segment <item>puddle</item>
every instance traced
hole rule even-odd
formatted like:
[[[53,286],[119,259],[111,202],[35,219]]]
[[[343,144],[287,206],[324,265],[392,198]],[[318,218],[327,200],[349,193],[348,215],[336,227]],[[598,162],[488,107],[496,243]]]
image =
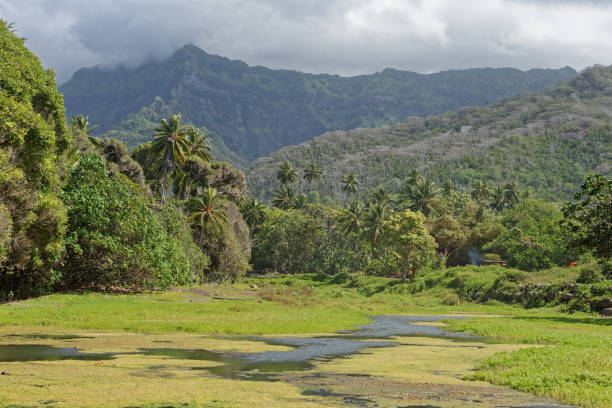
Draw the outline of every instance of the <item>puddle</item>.
[[[184,349],[172,348],[165,344],[117,353],[86,353],[75,347],[53,347],[49,345],[0,345],[0,362],[18,362],[60,360],[110,360],[122,355],[133,355],[157,357],[155,362],[129,374],[145,378],[182,378],[186,371],[177,377],[176,370],[190,370],[195,377],[203,375],[226,379],[273,382],[280,381],[306,389],[300,394],[305,397],[325,397],[347,406],[362,407],[377,407],[380,401],[389,402],[394,406],[408,408],[432,408],[454,406],[447,404],[461,401],[459,406],[474,406],[502,408],[562,408],[559,404],[542,405],[543,400],[502,388],[493,388],[470,384],[453,385],[449,384],[427,383],[419,377],[419,383],[377,375],[359,374],[359,368],[344,374],[315,370],[316,363],[341,359],[358,353],[367,358],[368,350],[394,347],[401,344],[395,337],[420,337],[441,338],[452,341],[423,344],[418,340],[410,346],[438,347],[459,348],[483,348],[482,343],[494,342],[489,339],[471,335],[451,332],[437,326],[418,323],[463,318],[455,316],[375,316],[372,323],[358,326],[353,330],[339,331],[337,336],[297,337],[265,337],[259,336],[221,337],[230,340],[249,340],[291,348],[283,351],[245,352],[222,352],[203,349]],[[61,340],[88,338],[83,336],[40,334],[28,334],[21,337]],[[219,364],[211,367],[205,364],[199,367],[197,361],[215,362]],[[185,365],[176,363],[177,359],[191,361]],[[148,344],[169,342],[166,340],[153,340]],[[159,364],[160,359],[167,359],[168,363]],[[20,337],[14,334],[6,337]],[[524,404],[531,402],[535,405]]]
[[[110,353],[82,353],[76,348],[61,348],[43,345],[0,345],[0,361],[5,362],[49,361],[64,360],[107,360],[115,358],[114,354]]]
[[[76,348],[64,348],[40,345],[8,345],[0,346],[0,361],[72,360],[106,360],[115,358],[119,354],[138,354],[148,356],[160,356],[172,359],[203,360],[223,363],[213,367],[199,368],[219,377],[233,379],[276,381],[279,373],[290,371],[303,371],[312,369],[316,362],[328,361],[361,352],[365,349],[389,347],[396,346],[397,342],[380,340],[395,336],[429,336],[450,338],[458,340],[479,338],[471,335],[450,332],[435,326],[414,324],[418,322],[433,322],[441,320],[459,318],[455,316],[376,316],[370,324],[360,325],[354,330],[346,330],[339,332],[341,336],[299,337],[248,337],[249,340],[261,341],[271,345],[280,345],[293,348],[287,351],[269,351],[258,353],[225,353],[206,350],[195,350],[166,348],[140,349],[136,352],[116,353],[82,353]],[[20,337],[67,340],[86,337],[72,335],[31,334]]]

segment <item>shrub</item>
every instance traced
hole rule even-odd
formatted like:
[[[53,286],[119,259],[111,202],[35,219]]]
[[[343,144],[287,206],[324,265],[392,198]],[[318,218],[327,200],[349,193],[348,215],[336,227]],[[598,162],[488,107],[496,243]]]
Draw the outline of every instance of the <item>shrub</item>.
[[[581,283],[590,284],[599,282],[603,280],[602,269],[603,269],[600,265],[594,264],[588,264],[580,267],[580,270],[578,278],[577,277],[576,282]]]
[[[68,288],[98,286],[106,287],[113,286],[166,287],[170,285],[187,283],[192,279],[189,261],[182,248],[181,243],[164,229],[155,215],[147,206],[135,185],[121,175],[110,175],[102,158],[94,153],[82,157],[71,173],[62,196],[68,209],[68,233],[66,241],[66,251],[63,261],[63,285]]]

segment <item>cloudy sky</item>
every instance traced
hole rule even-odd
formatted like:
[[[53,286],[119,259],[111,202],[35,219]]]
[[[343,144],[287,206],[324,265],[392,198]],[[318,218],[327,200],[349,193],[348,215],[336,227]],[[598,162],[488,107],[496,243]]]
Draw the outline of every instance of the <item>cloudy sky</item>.
[[[125,64],[132,66],[151,58],[163,58],[182,45],[192,43],[211,53],[245,61],[249,64],[319,73],[323,72],[347,75],[376,72],[388,67],[421,72],[433,72],[447,69],[489,66],[494,67],[510,66],[519,68],[571,66],[580,69],[595,63],[612,65],[612,0],[278,0],[0,0],[0,18],[13,23],[18,35],[28,38],[26,44],[48,65],[56,70],[59,84],[66,81],[76,69],[84,66]]]

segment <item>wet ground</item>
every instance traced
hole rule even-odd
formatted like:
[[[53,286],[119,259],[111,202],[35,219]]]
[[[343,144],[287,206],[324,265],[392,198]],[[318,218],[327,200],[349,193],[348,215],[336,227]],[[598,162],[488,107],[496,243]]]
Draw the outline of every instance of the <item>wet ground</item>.
[[[517,349],[521,345],[501,345],[484,338],[446,331],[435,322],[445,319],[463,318],[455,316],[376,316],[372,323],[334,334],[308,337],[209,337],[182,335],[167,336],[94,333],[90,334],[10,333],[1,337],[0,364],[6,375],[21,375],[19,369],[26,364],[49,368],[49,364],[61,363],[64,370],[69,360],[89,368],[92,361],[97,366],[121,368],[121,373],[134,381],[148,380],[160,383],[181,379],[206,387],[207,381],[230,381],[235,389],[268,390],[272,382],[294,387],[296,395],[283,397],[285,402],[292,401],[289,406],[421,407],[559,407],[563,405],[504,388],[461,379],[481,360],[498,351]],[[70,406],[71,402],[55,398],[39,389],[42,398],[34,401],[52,400],[56,402],[44,406]],[[254,406],[238,397],[215,406]]]

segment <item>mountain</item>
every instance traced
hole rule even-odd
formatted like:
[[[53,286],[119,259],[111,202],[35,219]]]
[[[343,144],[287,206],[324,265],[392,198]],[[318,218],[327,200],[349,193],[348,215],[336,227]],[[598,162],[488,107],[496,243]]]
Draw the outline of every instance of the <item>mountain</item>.
[[[427,75],[390,69],[375,74],[350,77],[323,74],[316,75],[287,70],[274,70],[208,54],[192,44],[178,50],[167,60],[148,62],[134,69],[119,67],[114,69],[86,68],[78,70],[70,80],[61,86],[68,115],[85,114],[98,128],[98,135],[107,134],[122,138],[131,148],[150,139],[150,130],[164,114],[180,112],[186,121],[213,130],[223,144],[217,150],[239,154],[233,159],[244,162],[268,154],[282,147],[307,141],[327,131],[379,126],[405,119],[410,116],[424,116],[456,110],[466,105],[481,105],[528,93],[541,91],[550,86],[574,77],[576,72],[570,68],[522,71],[510,68],[496,69],[486,68],[448,71]]]
[[[585,70],[573,79],[547,92],[525,96],[488,106],[463,108],[458,111],[425,118],[414,118],[379,128],[329,132],[310,141],[294,146],[286,147],[265,158],[258,159],[247,174],[249,186],[256,196],[268,200],[278,185],[274,175],[280,163],[288,159],[300,172],[311,161],[323,169],[323,177],[318,185],[310,186],[299,180],[296,187],[300,192],[318,189],[321,196],[328,196],[337,200],[341,197],[340,178],[353,171],[359,180],[362,194],[375,187],[385,187],[393,192],[399,191],[404,177],[414,168],[439,183],[451,179],[460,190],[469,191],[471,183],[480,179],[494,185],[504,184],[514,179],[524,188],[546,198],[556,200],[569,198],[587,172],[595,171],[610,175],[612,167],[612,67],[596,66]]]

